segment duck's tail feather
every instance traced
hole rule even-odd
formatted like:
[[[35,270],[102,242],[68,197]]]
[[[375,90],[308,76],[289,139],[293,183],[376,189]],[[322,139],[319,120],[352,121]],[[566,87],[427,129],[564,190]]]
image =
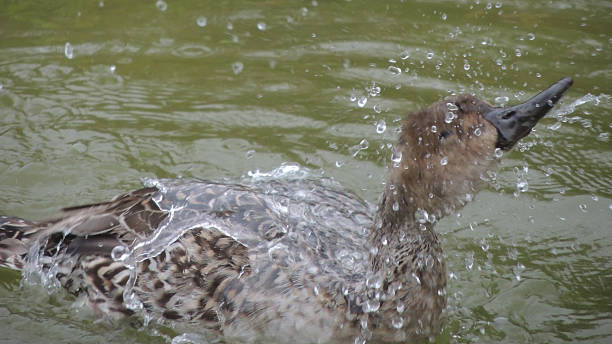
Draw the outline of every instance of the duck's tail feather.
[[[16,217],[0,216],[0,267],[4,267],[15,270],[21,270],[23,267],[23,261],[25,256],[28,251],[28,244],[30,240],[30,236],[35,232],[37,227],[35,223]]]

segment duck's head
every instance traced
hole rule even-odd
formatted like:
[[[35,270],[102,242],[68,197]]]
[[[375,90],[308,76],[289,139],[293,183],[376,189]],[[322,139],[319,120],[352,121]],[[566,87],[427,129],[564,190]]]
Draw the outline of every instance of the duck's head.
[[[472,198],[482,181],[492,170],[504,150],[509,150],[522,138],[529,134],[538,121],[550,110],[572,83],[571,78],[564,78],[532,98],[521,104],[509,107],[496,107],[471,95],[450,96],[439,102],[433,104],[428,108],[408,116],[403,124],[400,139],[391,158],[390,180],[381,206],[389,218],[394,218],[393,211],[398,214],[398,219],[407,216],[416,216],[421,223],[424,209],[432,222],[431,215],[438,217],[456,210]]]

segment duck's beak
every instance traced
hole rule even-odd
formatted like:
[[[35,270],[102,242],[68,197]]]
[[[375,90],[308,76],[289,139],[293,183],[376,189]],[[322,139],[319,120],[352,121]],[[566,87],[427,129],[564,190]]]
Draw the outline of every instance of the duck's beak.
[[[521,104],[506,108],[494,108],[483,116],[497,128],[499,135],[497,146],[503,149],[509,149],[519,140],[529,134],[531,130],[536,124],[558,101],[573,82],[572,78],[566,77],[553,84],[548,88],[525,102]]]

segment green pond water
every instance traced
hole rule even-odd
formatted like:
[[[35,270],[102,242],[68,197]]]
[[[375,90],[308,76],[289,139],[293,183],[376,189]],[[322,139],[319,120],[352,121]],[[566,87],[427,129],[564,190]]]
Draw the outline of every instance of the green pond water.
[[[168,1],[0,1],[0,213],[39,221],[66,206],[107,200],[120,193],[140,187],[142,177],[172,178],[185,177],[238,181],[250,171],[268,171],[292,161],[335,180],[373,204],[377,203],[400,118],[451,93],[471,93],[497,104],[521,102],[563,76],[573,76],[575,83],[562,101],[513,152],[507,153],[496,179],[460,214],[443,219],[436,227],[444,243],[450,278],[446,322],[435,343],[610,343],[612,337],[612,1]],[[152,324],[143,328],[129,321],[103,321],[60,291],[23,282],[20,274],[0,268],[0,343],[183,343],[202,341],[193,329]]]

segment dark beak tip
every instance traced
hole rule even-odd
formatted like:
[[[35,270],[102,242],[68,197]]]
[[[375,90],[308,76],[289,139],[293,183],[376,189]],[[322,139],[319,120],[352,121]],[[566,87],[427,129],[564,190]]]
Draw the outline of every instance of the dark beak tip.
[[[545,110],[547,111],[556,103],[561,99],[564,94],[573,84],[573,79],[570,77],[565,77],[554,83],[546,89],[541,92],[524,103],[524,105],[533,104],[539,104],[546,103],[550,105]]]
[[[565,77],[563,78],[556,83],[561,86],[564,91],[568,89],[573,85],[573,79],[570,77]]]
[[[572,85],[574,80],[570,77],[565,77],[554,83],[546,89],[525,102],[508,108],[496,108],[485,114],[485,118],[497,128],[499,135],[498,147],[505,149],[509,149],[519,140],[527,135],[540,119],[546,115]]]

